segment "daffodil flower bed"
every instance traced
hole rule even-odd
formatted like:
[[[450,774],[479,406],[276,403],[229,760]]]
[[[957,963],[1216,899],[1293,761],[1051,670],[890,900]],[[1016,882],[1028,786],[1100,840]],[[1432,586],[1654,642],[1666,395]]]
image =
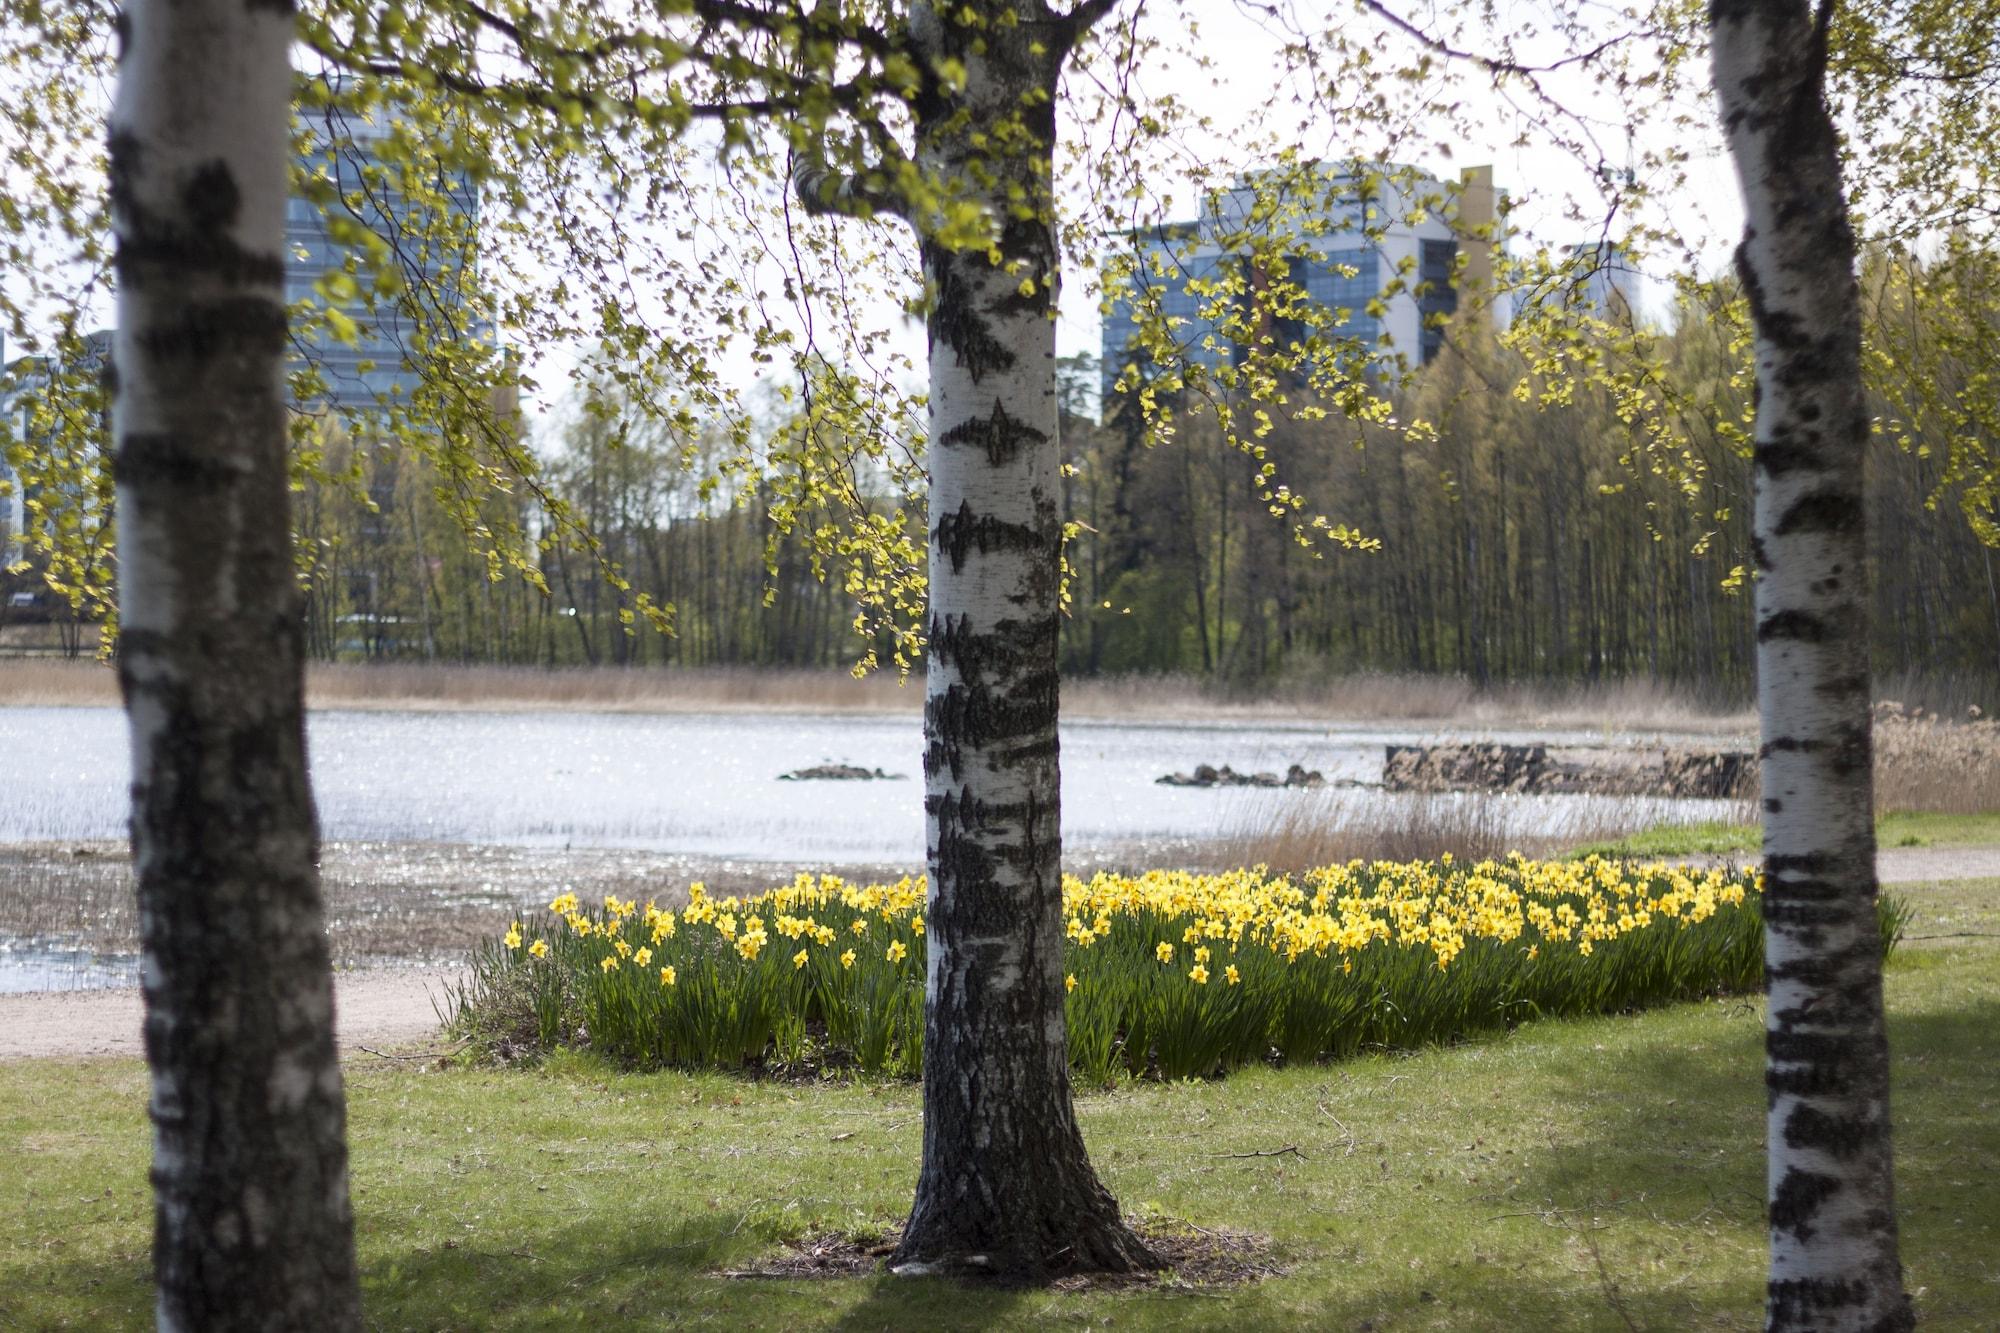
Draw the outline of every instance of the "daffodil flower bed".
[[[1083,1079],[1208,1077],[1253,1060],[1311,1061],[1372,1048],[1417,1048],[1543,1016],[1595,1014],[1758,987],[1763,968],[1757,873],[1614,861],[1454,863],[1448,855],[1437,862],[1332,865],[1294,880],[1253,869],[1211,876],[1169,871],[1064,879],[1066,1013],[1071,1063]],[[736,1066],[799,1062],[815,1049],[843,1054],[864,1070],[914,1074],[921,1068],[925,963],[924,880],[854,886],[831,876],[804,877],[750,898],[712,898],[696,883],[681,911],[611,897],[588,908],[567,892],[479,953],[455,1023],[466,1034],[542,1048],[581,1042],[641,1066]],[[1885,953],[1900,932],[1904,911],[1886,900],[1881,913]]]

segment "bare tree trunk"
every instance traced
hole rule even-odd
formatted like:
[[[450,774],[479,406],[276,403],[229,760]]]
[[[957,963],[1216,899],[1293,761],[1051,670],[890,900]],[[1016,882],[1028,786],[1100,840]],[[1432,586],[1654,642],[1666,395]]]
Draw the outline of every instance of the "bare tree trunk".
[[[1128,1270],[1153,1264],[1091,1168],[1072,1107],[1064,1029],[1057,720],[1058,709],[1059,447],[1053,315],[1058,262],[1048,193],[1053,151],[1053,90],[1069,42],[1049,36],[1054,18],[1039,0],[987,0],[985,4],[913,7],[912,32],[932,62],[964,61],[965,90],[920,107],[919,144],[926,176],[978,186],[999,229],[993,248],[951,249],[925,235],[922,258],[935,303],[930,316],[930,609],[925,762],[929,865],[923,1160],[913,1209],[892,1265],[900,1272],[978,1272],[1033,1277],[1074,1270]],[[987,152],[978,147],[997,126],[1017,126],[1028,146]],[[1034,206],[1010,207],[1009,186]]]
[[[1869,652],[1863,463],[1868,426],[1861,385],[1859,294],[1836,139],[1823,91],[1829,0],[1816,16],[1796,0],[1713,0],[1710,11],[1716,87],[1746,206],[1746,230],[1737,261],[1755,322],[1758,399],[1753,460],[1755,593],[1764,818],[1770,1263],[1766,1321],[1773,1330],[1901,1330],[1915,1325],[1901,1279],[1894,1198],[1872,810]]]
[[[282,243],[288,149],[290,8],[231,0],[134,0],[122,14],[125,43],[109,146],[118,276],[116,447],[123,629],[119,666],[130,719],[134,774],[132,831],[144,956],[145,1042],[152,1078],[157,1316],[162,1329],[358,1329],[360,1316],[331,979],[316,865],[318,831],[306,773],[302,697],[303,627],[288,524]]]

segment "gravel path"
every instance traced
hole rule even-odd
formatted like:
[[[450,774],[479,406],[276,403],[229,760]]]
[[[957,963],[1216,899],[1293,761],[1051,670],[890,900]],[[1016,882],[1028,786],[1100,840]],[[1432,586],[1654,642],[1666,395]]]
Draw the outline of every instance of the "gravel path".
[[[110,989],[55,991],[0,996],[0,1062],[45,1057],[137,1057],[142,1055],[140,994],[136,987]],[[387,1049],[406,1048],[432,1038],[438,1027],[437,1011],[457,974],[453,968],[385,968],[343,973],[336,976],[336,1028],[341,1049],[351,1052],[363,1046]]]
[[[1972,847],[1890,848],[1877,852],[1878,881],[1889,884],[2000,877],[2000,847],[1976,846]]]

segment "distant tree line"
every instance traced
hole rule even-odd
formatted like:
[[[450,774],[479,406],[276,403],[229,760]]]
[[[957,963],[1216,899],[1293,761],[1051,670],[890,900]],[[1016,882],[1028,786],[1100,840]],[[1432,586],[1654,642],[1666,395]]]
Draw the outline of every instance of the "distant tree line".
[[[1102,427],[1071,418],[1074,614],[1066,626],[1065,663],[1072,672],[1179,671],[1243,682],[1354,671],[1457,673],[1481,682],[1642,677],[1735,695],[1748,692],[1755,653],[1750,598],[1750,395],[1744,315],[1730,288],[1709,286],[1684,295],[1668,330],[1644,341],[1663,384],[1649,396],[1656,422],[1634,422],[1622,396],[1590,382],[1543,385],[1532,361],[1536,350],[1456,327],[1443,354],[1392,393],[1389,422],[1278,420],[1264,442],[1277,482],[1381,542],[1375,551],[1305,550],[1244,457],[1221,447],[1203,415],[1184,414],[1167,440],[1148,448],[1138,414],[1116,403]],[[1870,457],[1869,510],[1877,671],[2000,673],[2000,569],[1969,518],[1965,479],[1953,477],[1950,444],[1906,420],[1902,402],[1870,394],[1879,437]],[[1605,357],[1630,340],[1613,333]]]
[[[1388,390],[1385,419],[1358,423],[1338,412],[1274,414],[1262,461],[1229,446],[1198,403],[1177,404],[1160,432],[1119,396],[1096,422],[1079,390],[1098,381],[1086,357],[1071,363],[1064,430],[1071,608],[1063,627],[1063,667],[1073,674],[1177,671],[1244,685],[1357,671],[1448,673],[1483,681],[1645,678],[1737,697],[1749,689],[1754,651],[1748,574],[1750,384],[1743,310],[1728,285],[1689,288],[1663,332],[1603,331],[1607,361],[1642,343],[1657,384],[1645,420],[1607,383],[1543,378],[1535,349],[1462,322],[1439,358]],[[475,504],[510,508],[492,527],[546,534],[526,576],[490,552],[427,457],[329,427],[319,433],[296,515],[313,657],[397,657],[544,665],[844,667],[893,646],[882,628],[856,630],[858,581],[889,576],[841,536],[855,518],[821,488],[787,477],[783,413],[764,422],[763,466],[715,475],[722,440],[666,433],[610,399],[576,410],[551,443],[545,495],[518,489],[485,494]],[[2000,675],[2000,589],[1990,507],[1882,374],[1869,490],[1876,670]],[[861,475],[850,482],[873,519],[908,531],[910,568],[920,568],[921,527],[895,478]],[[1871,266],[1873,309],[1902,330],[1870,341],[1879,364],[1929,315],[1900,301],[1891,266]],[[1301,546],[1293,529],[1304,501],[1380,542],[1370,551]],[[672,609],[674,635],[654,634],[633,608],[641,593]],[[550,501],[566,504],[595,544],[537,516]],[[1932,382],[1977,370],[1928,365]]]

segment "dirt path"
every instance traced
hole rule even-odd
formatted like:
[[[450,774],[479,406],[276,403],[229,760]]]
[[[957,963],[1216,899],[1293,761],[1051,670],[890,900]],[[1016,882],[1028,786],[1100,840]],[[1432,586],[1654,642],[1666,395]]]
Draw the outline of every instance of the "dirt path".
[[[1885,884],[1897,884],[1969,879],[2000,878],[2000,846],[1969,846],[1965,847],[1889,848],[1877,852],[1878,881]]]
[[[142,1054],[140,996],[136,987],[0,995],[0,1061],[52,1057],[136,1057]],[[336,979],[337,1033],[341,1048],[348,1052],[363,1046],[392,1049],[423,1043],[437,1033],[437,1010],[457,972],[447,968],[385,968],[339,974]]]

